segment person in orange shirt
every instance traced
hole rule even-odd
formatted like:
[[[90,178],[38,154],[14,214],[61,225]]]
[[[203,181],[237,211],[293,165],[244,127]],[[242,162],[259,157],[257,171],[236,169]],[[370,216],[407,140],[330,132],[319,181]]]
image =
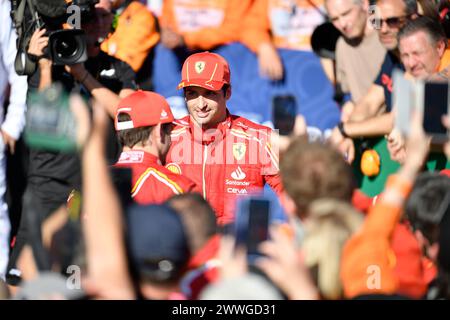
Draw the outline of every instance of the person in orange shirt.
[[[112,7],[116,14],[116,26],[114,31],[101,45],[101,49],[108,54],[128,63],[137,74],[137,81],[140,85],[143,82],[149,82],[148,78],[151,73],[146,67],[144,63],[151,53],[152,49],[158,42],[160,38],[156,21],[150,10],[144,5],[138,1],[122,0],[113,0]],[[148,86],[144,89],[150,89]],[[141,71],[144,67],[146,69]]]
[[[163,12],[160,18],[161,30],[161,41],[167,48],[172,49],[183,47],[190,49],[210,50],[218,46],[239,40],[238,36],[241,28],[241,23],[252,2],[251,0],[217,0],[213,1],[191,0],[187,1],[175,0],[165,0],[163,4]]]
[[[429,150],[429,142],[423,131],[421,124],[422,115],[416,113],[413,118],[411,125],[412,130],[408,142],[408,147],[411,153],[397,174],[391,175],[388,179],[384,192],[374,206],[370,209],[361,231],[354,235],[346,244],[343,251],[341,263],[341,276],[345,297],[354,298],[370,295],[392,295],[399,294],[399,276],[395,273],[396,259],[392,245],[392,239],[395,228],[401,218],[405,201],[412,189],[413,184],[424,163]],[[426,291],[426,285],[415,288],[415,292],[409,292],[408,296],[416,298],[423,296]]]
[[[276,48],[311,51],[311,36],[316,26],[324,22],[326,18],[323,0],[291,0],[287,1],[277,0],[261,0],[254,1],[249,13],[245,19],[241,34],[241,42],[258,55],[261,76],[266,76],[273,80],[280,80],[283,76],[283,66]]]

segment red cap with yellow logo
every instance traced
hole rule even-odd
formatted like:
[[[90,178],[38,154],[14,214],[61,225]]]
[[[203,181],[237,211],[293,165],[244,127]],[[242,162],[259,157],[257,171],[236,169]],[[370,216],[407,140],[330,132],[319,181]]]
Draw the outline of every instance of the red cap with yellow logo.
[[[196,86],[215,91],[220,90],[224,84],[230,84],[230,70],[227,61],[221,56],[217,54],[208,52],[197,53],[190,56],[184,62],[182,70],[182,81],[178,84],[178,89],[190,86]]]
[[[171,123],[174,119],[170,107],[164,97],[154,92],[138,90],[120,101],[116,111],[115,120],[115,129],[118,131],[136,128],[148,126],[153,126],[158,124]],[[119,121],[119,114],[127,114],[130,119],[125,121]]]

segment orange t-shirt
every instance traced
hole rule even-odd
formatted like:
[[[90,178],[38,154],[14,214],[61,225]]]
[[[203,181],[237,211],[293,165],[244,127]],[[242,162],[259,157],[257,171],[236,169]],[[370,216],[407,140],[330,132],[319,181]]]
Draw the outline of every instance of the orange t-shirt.
[[[145,5],[137,1],[132,1],[126,8],[119,17],[117,28],[114,33],[109,36],[110,37],[101,44],[101,49],[108,54],[128,63],[136,73],[140,69],[151,49],[156,45],[159,40],[160,36],[156,29],[156,21],[152,14]]]
[[[262,43],[271,42],[278,48],[298,50],[311,50],[311,36],[315,28],[319,25],[326,21],[324,17],[325,12],[323,0],[315,0],[311,1],[303,0],[293,0],[289,1],[277,0],[259,0],[253,2],[252,8],[245,19],[241,34],[241,41],[253,51],[257,52],[258,48]],[[314,3],[314,6],[310,3]]]
[[[390,238],[399,219],[401,214],[401,208],[378,202],[375,206],[371,207],[362,229],[348,240],[343,250],[341,262],[341,278],[344,290],[345,297],[350,298],[365,294],[393,294],[397,292],[398,286],[398,280],[395,274],[394,269],[396,262],[395,255],[391,247]]]
[[[209,50],[221,45],[239,40],[239,31],[241,28],[241,23],[251,4],[252,0],[211,0],[207,1],[201,0],[164,0],[162,15],[160,18],[160,23],[163,28],[167,27],[182,35],[187,47],[194,49]]]
[[[437,72],[440,72],[447,67],[450,66],[450,48],[447,48],[444,52],[443,56],[441,58],[440,63],[437,69]]]

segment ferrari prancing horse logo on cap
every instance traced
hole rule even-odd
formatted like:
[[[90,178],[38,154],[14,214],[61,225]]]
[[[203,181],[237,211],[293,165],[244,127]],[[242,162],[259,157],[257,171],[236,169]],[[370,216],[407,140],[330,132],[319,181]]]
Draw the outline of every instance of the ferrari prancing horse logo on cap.
[[[203,72],[205,68],[206,63],[203,61],[199,61],[195,63],[195,71],[199,74]]]

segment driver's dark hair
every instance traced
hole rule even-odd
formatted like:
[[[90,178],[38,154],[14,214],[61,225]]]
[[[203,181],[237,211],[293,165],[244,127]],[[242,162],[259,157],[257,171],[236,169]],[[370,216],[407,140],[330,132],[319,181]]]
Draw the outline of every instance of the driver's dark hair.
[[[131,129],[121,130],[117,132],[117,136],[119,141],[122,146],[126,146],[132,149],[136,144],[143,143],[148,139],[154,127],[155,126],[144,126],[146,127],[133,128]],[[132,120],[129,114],[123,113],[118,114],[118,123]]]

